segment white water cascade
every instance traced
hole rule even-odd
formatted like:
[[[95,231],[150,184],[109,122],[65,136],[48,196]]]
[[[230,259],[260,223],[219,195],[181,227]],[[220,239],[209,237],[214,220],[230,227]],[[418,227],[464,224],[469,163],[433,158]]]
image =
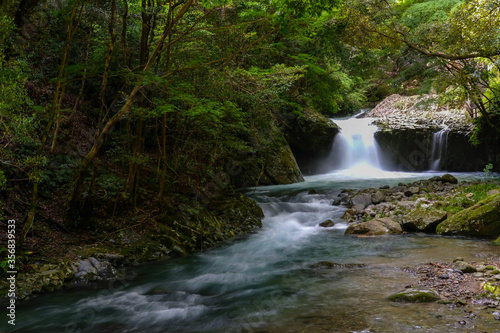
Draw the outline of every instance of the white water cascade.
[[[430,163],[430,170],[436,171],[441,169],[442,163],[446,157],[447,147],[448,135],[449,131],[446,125],[444,128],[437,132],[433,134],[433,140],[431,156]]]
[[[319,168],[321,173],[327,173],[341,170],[348,173],[359,175],[367,175],[382,171],[380,170],[380,148],[375,139],[374,134],[378,129],[377,125],[373,125],[374,118],[357,118],[359,115],[346,119],[332,119],[341,129],[334,139],[331,151],[325,163]]]

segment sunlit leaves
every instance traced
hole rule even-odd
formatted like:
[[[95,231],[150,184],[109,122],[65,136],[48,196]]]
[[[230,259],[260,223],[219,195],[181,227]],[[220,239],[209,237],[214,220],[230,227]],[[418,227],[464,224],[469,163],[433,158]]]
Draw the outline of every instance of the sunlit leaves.
[[[463,0],[437,0],[432,1],[428,1],[416,3],[411,6],[403,12],[401,19],[404,24],[410,28],[414,28],[424,24],[443,21],[449,18],[449,14],[456,5],[462,3]]]
[[[317,15],[324,11],[329,11],[337,7],[341,2],[340,0],[275,0],[270,3],[280,9],[280,11],[292,13],[294,15],[298,15],[298,16],[306,14]]]

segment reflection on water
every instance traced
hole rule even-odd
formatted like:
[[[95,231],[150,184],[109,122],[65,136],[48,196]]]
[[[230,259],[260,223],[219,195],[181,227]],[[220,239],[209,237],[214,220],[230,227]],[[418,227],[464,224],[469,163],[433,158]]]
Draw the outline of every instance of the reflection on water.
[[[466,325],[459,324],[465,315],[461,309],[450,310],[446,304],[403,304],[388,302],[386,297],[412,283],[412,277],[401,268],[427,261],[449,261],[460,255],[467,260],[486,261],[488,257],[498,255],[499,249],[484,241],[413,234],[409,235],[362,239],[344,236],[345,222],[340,219],[345,208],[330,205],[342,188],[376,187],[411,180],[431,178],[434,174],[413,174],[391,173],[379,178],[355,179],[345,174],[332,174],[308,177],[304,183],[248,189],[246,194],[258,201],[265,213],[264,227],[256,233],[203,253],[165,262],[158,262],[134,268],[137,277],[101,290],[67,291],[41,297],[31,303],[18,308],[15,332],[282,332],[439,332],[498,331],[498,322],[483,320],[467,320]],[[310,266],[321,261],[364,264],[362,268],[314,268]],[[331,218],[336,224],[333,228],[320,228],[319,223]],[[478,174],[454,174],[461,180]],[[0,325],[0,330],[7,330],[4,320]],[[314,194],[309,194],[309,189],[318,189]]]

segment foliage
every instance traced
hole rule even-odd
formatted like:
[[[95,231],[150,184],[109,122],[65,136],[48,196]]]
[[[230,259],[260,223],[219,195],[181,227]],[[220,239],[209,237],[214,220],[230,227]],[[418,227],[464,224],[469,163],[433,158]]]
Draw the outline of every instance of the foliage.
[[[346,23],[352,35],[348,41],[353,45],[390,50],[400,64],[389,80],[401,89],[398,93],[435,91],[440,92],[459,92],[455,97],[455,102],[469,105],[471,114],[477,109],[486,119],[489,127],[497,126],[489,121],[489,115],[498,111],[499,91],[497,87],[498,77],[498,62],[500,58],[499,40],[500,36],[500,8],[497,1],[471,1],[449,0],[417,1],[412,0],[398,1],[358,0],[345,6]]]
[[[434,1],[408,0],[398,1],[360,0],[345,2],[338,0],[180,1],[173,7],[170,2],[128,1],[87,1],[80,7],[81,2],[42,1],[19,23],[14,23],[8,14],[0,13],[0,93],[1,161],[8,161],[0,177],[0,189],[12,186],[5,179],[25,179],[28,184],[39,184],[43,201],[57,191],[78,201],[76,206],[90,215],[107,211],[132,210],[163,211],[165,206],[177,207],[182,203],[196,211],[203,211],[202,202],[213,200],[232,184],[227,165],[261,162],[261,150],[285,139],[277,129],[284,128],[304,110],[350,114],[389,93],[447,92],[447,98],[461,103],[469,98],[484,106],[484,112],[493,113],[498,109],[500,89],[497,55],[456,60],[435,56],[428,58],[410,45],[420,45],[430,52],[450,55],[492,53],[498,44],[497,8],[479,1],[439,0]],[[185,230],[217,229],[217,220],[208,215]],[[59,130],[59,138],[49,150],[48,144]],[[483,18],[490,10],[492,14],[490,21]],[[210,238],[208,234],[200,233],[199,237]]]
[[[492,163],[488,163],[485,167],[483,171],[484,171],[484,173],[488,176],[493,168],[493,164]]]
[[[15,262],[15,270],[18,271],[22,269],[25,264],[29,261],[29,256],[33,253],[30,251],[24,251],[20,252],[16,251],[15,258],[9,258],[8,253],[9,253],[7,248],[0,248],[0,258],[4,257],[6,258],[1,259],[0,264],[0,277],[5,275],[9,271],[14,270],[8,267],[10,262],[11,264],[13,259]]]
[[[405,1],[400,4],[401,9],[406,8],[402,13],[401,20],[408,28],[413,29],[425,24],[429,24],[446,21],[449,17],[449,13],[453,10],[454,7],[463,2],[463,0],[439,0],[435,1],[427,1],[417,2]]]
[[[458,212],[464,209],[472,206],[478,202],[487,198],[488,196],[488,191],[495,189],[499,187],[498,183],[492,182],[482,182],[482,183],[465,187],[456,194],[450,197],[446,198],[446,205],[442,208],[443,210],[453,214]]]

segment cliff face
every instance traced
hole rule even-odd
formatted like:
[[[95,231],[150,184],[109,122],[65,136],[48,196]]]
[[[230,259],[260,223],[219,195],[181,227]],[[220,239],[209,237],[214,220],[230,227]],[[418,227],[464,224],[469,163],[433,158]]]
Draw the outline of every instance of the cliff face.
[[[375,134],[377,141],[382,148],[382,168],[389,170],[413,171],[436,170],[443,170],[460,172],[473,171],[483,171],[486,165],[491,163],[494,171],[500,171],[500,148],[498,144],[500,137],[491,133],[480,136],[478,145],[472,144],[471,137],[475,126],[464,109],[454,109],[444,106],[439,106],[436,95],[412,96],[391,95],[365,115],[377,118],[375,122],[381,130]]]
[[[411,129],[395,129],[376,132],[375,137],[381,148],[382,157],[380,161],[382,169],[388,170],[409,171],[408,172],[429,170],[430,164],[430,160],[432,153],[432,140],[433,134],[431,130]]]
[[[327,157],[331,149],[335,137],[339,130],[338,126],[334,123],[326,116],[312,109],[305,109],[302,115],[298,115],[287,120],[282,130],[286,139],[287,140],[301,170],[305,174],[312,174],[316,172],[317,162]]]
[[[489,162],[494,165],[494,170],[497,171],[500,163],[500,148],[490,142],[482,142],[476,146],[470,142],[470,136],[461,132],[450,131],[445,134],[446,138],[436,155],[434,144],[436,130],[426,129],[391,129],[383,131],[380,131],[375,134],[376,140],[382,148],[382,167],[388,170],[413,171],[422,171],[434,169],[432,164],[436,162],[435,158],[440,158],[441,160],[435,170],[442,170],[459,172],[482,171]]]
[[[315,161],[326,157],[330,151],[335,135],[339,132],[339,128],[327,117],[312,109],[305,109],[301,115],[291,114],[280,120],[278,126],[271,119],[267,125],[252,131],[252,136],[249,141],[251,153],[243,159],[240,164],[241,168],[232,176],[235,187],[246,187],[260,185],[267,185],[288,184],[303,181],[302,172],[309,173],[315,170],[310,165]]]
[[[249,152],[247,156],[242,156],[242,160],[238,164],[231,176],[233,184],[238,188],[243,187],[249,187],[263,185],[272,185],[289,184],[303,181],[303,176],[287,141],[276,125],[270,120],[268,126],[260,129],[253,129],[250,141]]]

